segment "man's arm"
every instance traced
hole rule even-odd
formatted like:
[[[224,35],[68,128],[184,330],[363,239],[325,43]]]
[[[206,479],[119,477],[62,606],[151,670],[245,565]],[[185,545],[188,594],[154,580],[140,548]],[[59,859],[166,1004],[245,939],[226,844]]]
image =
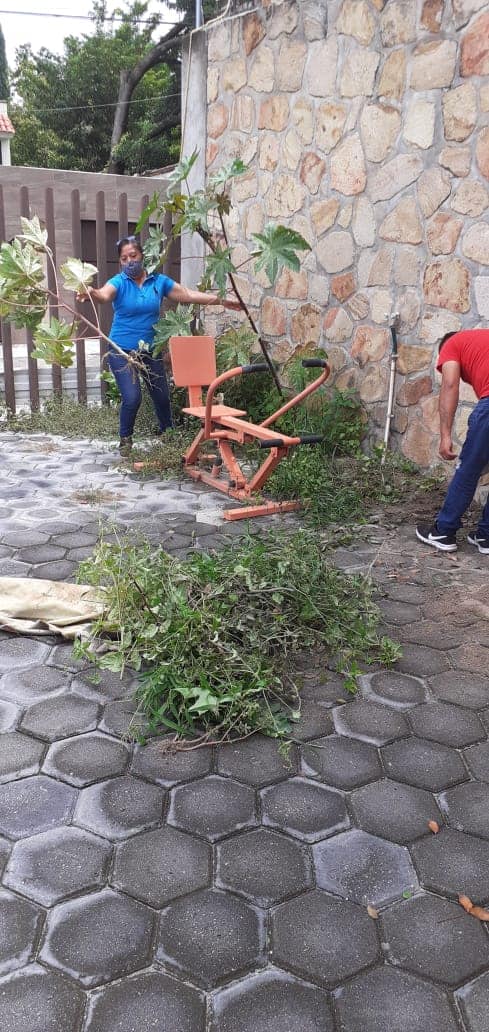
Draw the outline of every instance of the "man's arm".
[[[439,403],[440,435],[439,455],[446,460],[452,460],[456,458],[456,453],[453,448],[452,429],[459,398],[460,374],[460,363],[451,360],[444,363],[442,369],[442,382]]]

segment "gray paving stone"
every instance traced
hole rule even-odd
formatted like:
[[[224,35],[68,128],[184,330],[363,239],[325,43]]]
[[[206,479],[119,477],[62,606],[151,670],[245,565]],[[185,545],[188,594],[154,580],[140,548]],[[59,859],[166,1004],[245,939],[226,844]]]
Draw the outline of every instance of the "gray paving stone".
[[[414,843],[410,849],[419,876],[420,884],[427,889],[458,899],[459,894],[466,894],[475,903],[484,905],[487,901],[489,893],[489,846],[487,842],[466,833],[447,828],[438,834]]]
[[[274,827],[305,842],[315,842],[346,829],[350,823],[343,797],[338,792],[334,792],[316,782],[300,778],[294,778],[261,791],[263,825]]]
[[[19,967],[23,967],[31,960],[36,948],[44,916],[38,908],[7,891],[0,889],[0,974],[3,975]]]
[[[59,694],[63,689],[69,686],[70,676],[55,668],[44,665],[40,666],[35,665],[26,669],[12,671],[3,675],[0,679],[0,696],[15,703],[26,705],[41,698]]]
[[[97,542],[99,534],[98,529],[89,533],[81,531],[75,531],[55,536],[56,545],[65,549],[83,547],[94,546]]]
[[[70,817],[77,797],[74,790],[47,777],[39,775],[0,785],[0,832],[13,839],[24,838],[66,822]]]
[[[21,720],[20,728],[46,741],[51,742],[84,732],[95,730],[99,714],[99,707],[93,702],[82,698],[74,693],[70,693],[41,701],[29,707]]]
[[[427,833],[429,820],[441,822],[442,816],[431,794],[421,789],[388,779],[383,779],[355,790],[351,795],[350,804],[357,822],[364,831],[392,841],[404,844]]]
[[[217,749],[217,768],[219,773],[232,777],[247,784],[259,787],[285,779],[297,771],[297,751],[293,746],[289,751],[288,755],[285,759],[279,752],[279,743],[275,740],[259,735],[254,735],[244,741],[221,746]]]
[[[83,669],[89,668],[90,664],[87,659],[83,658],[76,659],[73,655],[73,644],[59,644],[52,649],[47,660],[47,665],[57,667],[65,671],[76,673]]]
[[[431,690],[436,697],[443,701],[474,709],[481,709],[489,705],[489,678],[477,674],[459,670],[451,670],[430,679],[428,683]]]
[[[102,885],[106,877],[111,856],[111,844],[75,828],[59,827],[16,843],[13,848],[4,878],[6,885],[35,901],[46,906],[50,906],[70,896],[94,889]]]
[[[161,822],[165,794],[161,788],[150,785],[132,776],[121,776],[107,781],[95,784],[80,791],[79,798],[73,819],[77,824],[109,839],[118,840],[126,838],[140,831],[155,827]]]
[[[410,712],[409,718],[414,734],[429,740],[433,740],[449,746],[459,748],[480,741],[487,736],[480,720],[474,712],[461,707],[439,702],[423,704]]]
[[[162,740],[142,746],[136,746],[131,767],[132,772],[163,786],[167,787],[203,777],[212,770],[212,748],[203,748],[190,751],[169,751]]]
[[[413,736],[396,742],[382,748],[381,753],[387,775],[395,779],[432,792],[439,792],[467,779],[467,773],[459,753],[454,749],[436,742]]]
[[[31,576],[35,578],[52,580],[57,581],[67,580],[71,579],[76,569],[77,564],[65,559],[61,559],[50,562],[43,563],[32,568]]]
[[[376,779],[380,776],[382,772],[376,749],[369,745],[356,739],[345,737],[341,735],[334,735],[308,743],[302,747],[303,771],[309,776],[315,776],[327,784],[342,789],[347,790]]]
[[[268,829],[259,829],[236,835],[220,844],[218,848],[218,866],[216,880],[218,887],[231,890],[246,897],[259,906],[270,906],[290,896],[300,893],[311,886],[311,867],[309,854],[296,842]]]
[[[84,1032],[155,1032],[204,1032],[205,1022],[205,1002],[200,992],[158,971],[148,971],[114,984],[91,995]]]
[[[333,732],[334,728],[331,714],[326,707],[313,702],[309,700],[304,700],[301,704],[301,716],[297,723],[291,723],[291,736],[295,740],[302,742],[328,735]]]
[[[43,772],[50,774],[77,787],[84,787],[96,781],[120,775],[126,771],[131,755],[130,748],[122,743],[99,733],[93,733],[73,737],[53,744],[50,748],[43,765]]]
[[[229,894],[219,893],[208,889],[176,901],[163,911],[160,920],[160,930],[156,957],[161,963],[179,970],[195,984],[209,989],[265,963],[265,934],[263,914]]]
[[[26,529],[24,530],[12,530],[1,535],[1,539],[4,544],[13,546],[16,548],[21,548],[25,546],[40,546],[47,543],[49,539],[49,533],[45,530],[42,532],[38,530]]]
[[[456,998],[464,1018],[468,1032],[485,1032],[489,1027],[489,971],[459,990],[456,994]]]
[[[10,851],[10,844],[5,840],[0,838],[0,876],[1,876],[7,863]]]
[[[361,830],[353,829],[312,847],[318,887],[349,900],[366,905],[382,906],[401,898],[404,891],[413,891],[417,886],[417,879],[407,849],[401,846],[371,835]]]
[[[380,946],[375,923],[368,915],[365,909],[355,904],[336,899],[316,889],[281,905],[271,914],[271,956],[273,963],[315,983],[331,988],[375,962],[380,954]]]
[[[332,708],[339,703],[351,701],[352,695],[344,687],[342,680],[332,677],[324,682],[320,674],[316,675],[305,676],[300,691],[301,699],[306,700],[310,700],[319,704],[324,707]]]
[[[106,704],[103,710],[103,714],[100,723],[101,730],[119,737],[132,736],[136,736],[140,732],[144,732],[146,725],[144,717],[138,713],[138,707],[136,702],[131,699],[123,699]]]
[[[339,707],[334,710],[334,719],[337,732],[377,746],[382,745],[408,734],[409,728],[402,714],[394,711],[388,706],[366,700],[357,700],[345,706]]]
[[[140,834],[117,848],[111,881],[114,886],[139,900],[160,908],[170,901],[180,896],[208,886],[211,880],[211,850],[208,844],[171,827],[165,827],[154,831]]]
[[[458,1032],[459,1026],[445,993],[439,988],[405,973],[386,966],[378,968],[359,976],[337,993],[337,1000],[342,1032],[418,1032]]]
[[[0,559],[8,558],[12,557],[15,549],[11,546],[0,545]]]
[[[458,985],[485,969],[489,963],[489,939],[482,924],[464,912],[459,905],[433,895],[427,894],[401,903],[382,912],[383,937],[389,959],[395,964],[416,974],[453,986]]]
[[[0,1027],[7,1032],[62,1032],[71,1032],[79,1027],[85,1003],[85,995],[79,988],[56,973],[34,963],[0,980]]]
[[[210,1026],[210,1032],[333,1032],[334,1026],[329,998],[325,992],[277,970],[270,969],[264,973],[250,976],[230,987],[217,992],[213,999],[213,1015]]]
[[[431,649],[446,651],[457,648],[464,640],[465,636],[463,628],[454,626],[450,628],[450,635],[448,639],[443,623],[433,622],[429,620],[424,620],[419,623],[413,623],[409,627],[403,628],[402,635],[403,643],[408,642],[416,645],[425,646]]]
[[[447,815],[447,820],[450,825],[460,831],[465,831],[483,838],[489,839],[489,791],[486,783],[477,781],[470,781],[449,790],[440,797],[440,804]]]
[[[138,685],[137,677],[128,672],[124,672],[122,676],[104,669],[94,671],[93,668],[76,675],[72,685],[73,690],[84,696],[106,703],[116,700],[133,700],[135,690]]]
[[[427,700],[426,688],[420,680],[410,676],[393,671],[382,671],[373,675],[366,691],[370,697],[386,705],[390,705],[400,710],[409,709]]]
[[[209,776],[203,779],[173,789],[168,820],[171,824],[214,841],[227,834],[256,824],[255,803],[255,794],[251,788],[233,780],[216,776]]]
[[[463,751],[463,757],[468,766],[470,771],[475,778],[482,781],[489,782],[489,742],[484,742],[470,747]]]
[[[0,782],[19,778],[38,773],[45,748],[44,744],[15,731],[3,734],[0,741]]]
[[[155,919],[154,913],[140,903],[107,889],[54,907],[48,914],[45,937],[39,956],[47,965],[60,969],[86,987],[93,987],[109,982],[147,966],[151,960],[153,949],[152,943]]]
[[[17,549],[16,557],[21,561],[33,565],[54,561],[64,558],[67,549],[63,547],[49,543],[36,546],[30,546],[26,548]]]
[[[18,638],[6,638],[0,641],[0,672],[4,672],[17,668],[27,667],[33,664],[39,664],[46,659],[50,651],[50,646],[37,641],[23,636]]]
[[[443,651],[426,647],[419,645],[409,643],[403,646],[403,653],[402,658],[397,661],[396,667],[400,672],[420,677],[429,677],[447,670],[450,668],[450,661]]]
[[[382,613],[384,622],[398,626],[402,626],[415,624],[420,618],[420,610],[418,605],[414,605],[392,598],[380,602],[379,607]]]

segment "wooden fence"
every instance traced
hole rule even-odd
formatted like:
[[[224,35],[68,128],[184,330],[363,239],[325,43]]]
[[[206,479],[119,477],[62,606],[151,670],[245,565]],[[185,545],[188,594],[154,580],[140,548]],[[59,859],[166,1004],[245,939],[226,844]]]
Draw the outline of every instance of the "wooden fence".
[[[122,237],[133,232],[137,219],[149,200],[149,193],[140,197],[137,213],[132,203],[131,219],[128,213],[128,194],[122,192],[117,194],[117,214],[107,218],[107,190],[98,190],[95,195],[94,218],[88,219],[81,210],[80,189],[72,189],[68,195],[69,211],[64,200],[62,210],[56,207],[56,192],[52,185],[43,190],[43,211],[39,209],[39,190],[35,211],[44,223],[48,233],[48,243],[53,253],[56,265],[71,256],[94,263],[98,269],[97,285],[101,285],[118,271],[116,241]],[[27,396],[31,411],[39,410],[42,396],[48,393],[62,395],[66,389],[66,372],[55,365],[48,370],[40,368],[32,353],[34,345],[31,331],[15,329],[9,321],[2,319],[0,325],[3,360],[3,385],[0,366],[0,399],[13,414],[19,409],[20,381],[26,382],[23,397]],[[75,395],[80,403],[87,404],[87,345],[92,337],[91,353],[96,347],[101,364],[108,345],[102,341],[96,344],[97,336],[93,330],[82,325],[81,332],[82,339],[76,341],[76,360],[69,393]],[[6,226],[17,225],[20,232],[20,216],[33,217],[28,186],[19,186],[17,212],[12,212],[12,190],[9,191],[9,206],[7,210],[3,187],[0,182],[0,243],[8,239]],[[180,278],[179,247],[173,246],[163,271],[176,280]],[[101,305],[98,313],[102,332],[108,334],[111,322],[111,305]],[[47,282],[49,289],[55,289],[54,272],[48,263]],[[100,388],[99,398],[105,399],[105,383],[99,379],[99,362],[95,377]],[[58,315],[55,304],[50,304],[49,309],[52,316]],[[148,231],[147,226],[141,233],[142,243],[146,238]],[[110,208],[114,210],[114,199],[112,195]],[[83,306],[76,306],[81,315]],[[167,229],[172,229],[170,217]]]

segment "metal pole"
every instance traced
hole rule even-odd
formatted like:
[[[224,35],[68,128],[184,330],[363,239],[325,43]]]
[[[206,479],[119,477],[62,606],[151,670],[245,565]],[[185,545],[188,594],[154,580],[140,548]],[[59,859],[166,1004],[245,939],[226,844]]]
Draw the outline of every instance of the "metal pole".
[[[202,8],[201,0],[195,0],[195,27],[196,29],[201,27],[203,23]]]
[[[383,442],[383,451],[381,459],[381,467],[385,464],[387,450],[389,442],[391,422],[394,414],[393,407],[395,381],[398,352],[397,329],[399,318],[398,312],[392,317],[390,329],[392,345],[391,350],[389,386],[387,408]]]

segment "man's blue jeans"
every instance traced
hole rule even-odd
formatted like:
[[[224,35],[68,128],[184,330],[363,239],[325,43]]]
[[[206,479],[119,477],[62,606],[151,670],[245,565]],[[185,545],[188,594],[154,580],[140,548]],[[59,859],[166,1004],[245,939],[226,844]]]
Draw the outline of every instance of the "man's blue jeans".
[[[161,432],[173,425],[167,380],[162,358],[153,358],[150,354],[138,353],[145,367],[145,371],[139,374],[130,366],[125,358],[119,352],[109,351],[108,356],[109,367],[114,376],[122,398],[122,402],[120,410],[120,437],[128,437],[132,435],[136,418],[142,398],[140,375],[149,392]]]
[[[469,506],[474,496],[478,481],[485,467],[489,462],[489,396],[480,400],[469,417],[467,436],[461,451],[456,471],[450,485],[442,507],[436,519],[439,532],[448,534],[456,532],[461,526],[461,518]],[[479,535],[489,538],[489,496],[478,524]]]

